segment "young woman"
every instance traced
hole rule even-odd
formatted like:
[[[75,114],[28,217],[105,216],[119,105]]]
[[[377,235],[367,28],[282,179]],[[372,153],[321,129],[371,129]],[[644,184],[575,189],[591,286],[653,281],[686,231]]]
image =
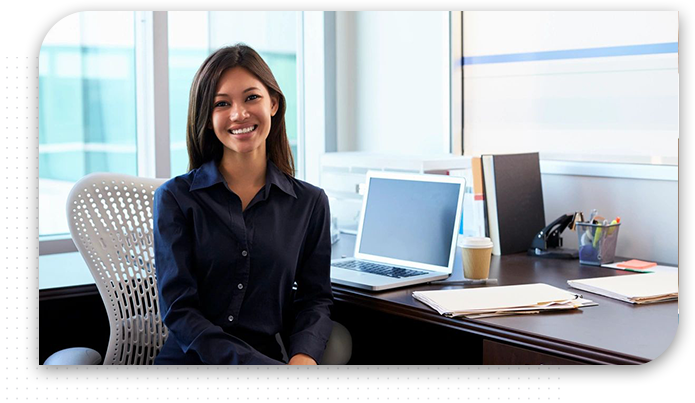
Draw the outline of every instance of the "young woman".
[[[154,235],[157,282],[163,319],[171,334],[154,363],[164,364],[282,364],[282,354],[276,335],[284,332],[290,338],[286,349],[290,364],[315,364],[320,361],[332,328],[329,311],[332,300],[330,281],[330,227],[328,199],[321,189],[294,178],[294,166],[285,126],[285,99],[269,67],[252,48],[242,45],[220,49],[208,57],[197,72],[191,87],[187,129],[187,142],[190,172],[170,180],[156,190],[154,210]]]

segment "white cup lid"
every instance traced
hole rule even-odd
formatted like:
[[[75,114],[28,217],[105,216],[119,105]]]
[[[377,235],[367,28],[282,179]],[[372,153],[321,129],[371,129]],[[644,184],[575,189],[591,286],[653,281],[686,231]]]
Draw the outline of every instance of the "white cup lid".
[[[484,237],[460,237],[457,243],[459,247],[462,247],[478,249],[489,248],[493,247],[493,243],[492,243],[490,238]]]

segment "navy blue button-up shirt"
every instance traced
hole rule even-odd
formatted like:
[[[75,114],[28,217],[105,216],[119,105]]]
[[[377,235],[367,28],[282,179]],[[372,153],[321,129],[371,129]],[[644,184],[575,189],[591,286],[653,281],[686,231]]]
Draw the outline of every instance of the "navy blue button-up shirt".
[[[157,282],[163,320],[171,332],[164,349],[170,357],[172,349],[189,356],[194,352],[203,364],[281,364],[258,350],[255,338],[267,340],[284,331],[289,331],[288,357],[303,352],[319,362],[332,329],[329,310],[332,300],[330,277],[330,224],[328,198],[321,189],[282,173],[270,160],[267,164],[266,183],[243,211],[240,198],[229,189],[215,162],[210,161],[199,168],[165,182],[155,193],[154,216],[154,235]]]

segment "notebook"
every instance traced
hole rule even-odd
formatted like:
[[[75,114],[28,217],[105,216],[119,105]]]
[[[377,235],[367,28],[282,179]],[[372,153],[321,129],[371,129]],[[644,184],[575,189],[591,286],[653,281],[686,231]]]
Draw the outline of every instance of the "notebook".
[[[644,304],[678,299],[678,274],[671,272],[663,272],[659,273],[637,274],[575,280],[568,280],[568,283],[571,287],[612,298],[635,304]]]
[[[503,255],[527,251],[538,232],[545,227],[544,206],[538,153],[529,153],[525,154],[482,155],[483,178],[485,189],[485,195],[490,237],[493,243],[493,255]]]
[[[336,259],[331,262],[331,282],[371,290],[383,290],[447,278],[453,270],[456,243],[459,229],[465,183],[465,179],[461,177],[390,172],[379,172],[369,171],[367,175],[366,189],[356,239],[354,258]]]
[[[413,297],[433,308],[442,315],[451,317],[464,316],[468,318],[476,318],[517,314],[540,313],[540,312],[573,309],[596,304],[589,300],[582,299],[579,295],[547,284],[530,284],[476,288],[413,292]]]

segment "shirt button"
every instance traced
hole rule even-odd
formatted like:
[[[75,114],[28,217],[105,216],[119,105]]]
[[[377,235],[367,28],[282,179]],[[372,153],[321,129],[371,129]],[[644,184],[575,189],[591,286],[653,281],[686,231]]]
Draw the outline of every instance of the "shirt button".
[[[237,284],[239,285],[237,286],[239,290],[243,289],[243,284],[239,283],[241,284]]]
[[[241,252],[242,256],[246,257],[248,254],[249,253],[245,250],[244,250]]]
[[[231,322],[232,322],[234,318],[231,314],[229,317],[228,315],[228,321]]]

